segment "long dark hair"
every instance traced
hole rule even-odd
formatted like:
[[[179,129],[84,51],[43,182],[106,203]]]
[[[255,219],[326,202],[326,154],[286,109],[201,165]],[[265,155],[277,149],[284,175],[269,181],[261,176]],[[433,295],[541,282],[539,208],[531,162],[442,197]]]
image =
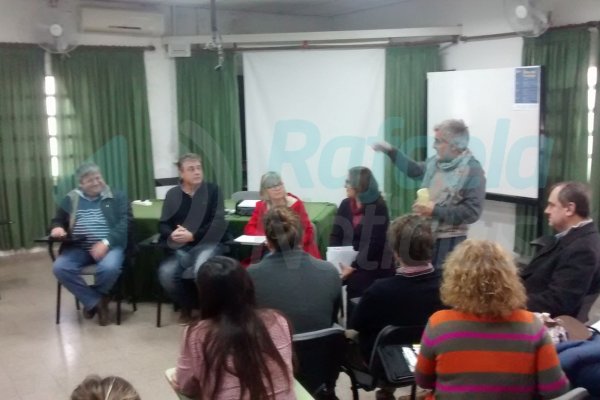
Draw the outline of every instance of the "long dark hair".
[[[267,364],[268,359],[273,360],[286,378],[288,385],[290,385],[288,367],[275,346],[267,329],[256,309],[254,285],[250,277],[238,261],[227,257],[215,256],[202,265],[196,278],[202,319],[209,319],[214,323],[207,334],[203,347],[205,375],[201,386],[206,388],[207,398],[214,398],[222,383],[224,372],[237,376],[240,384],[240,399],[247,391],[251,400],[265,400],[269,398],[269,393],[274,393],[273,380]],[[232,363],[232,367],[227,365],[229,359]]]

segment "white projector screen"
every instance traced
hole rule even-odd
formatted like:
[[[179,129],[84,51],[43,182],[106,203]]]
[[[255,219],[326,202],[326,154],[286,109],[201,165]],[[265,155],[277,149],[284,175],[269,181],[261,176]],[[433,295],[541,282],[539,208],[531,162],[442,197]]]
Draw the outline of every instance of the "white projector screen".
[[[383,134],[384,102],[385,53],[383,49],[347,50],[304,50],[247,52],[243,54],[248,190],[259,190],[260,176],[270,170],[280,173],[288,191],[307,201],[326,201],[338,204],[345,196],[344,183],[349,168],[361,165],[371,168],[382,187],[383,183],[383,157],[375,157],[370,145],[374,141],[381,140]]]
[[[469,128],[470,134],[470,148],[485,170],[487,181],[487,193],[513,198],[517,197],[536,199],[538,195],[538,184],[540,100],[541,69],[537,67],[522,67],[518,68],[487,69],[428,73],[428,156],[434,155],[432,144],[434,126],[443,120],[451,118],[463,119]]]

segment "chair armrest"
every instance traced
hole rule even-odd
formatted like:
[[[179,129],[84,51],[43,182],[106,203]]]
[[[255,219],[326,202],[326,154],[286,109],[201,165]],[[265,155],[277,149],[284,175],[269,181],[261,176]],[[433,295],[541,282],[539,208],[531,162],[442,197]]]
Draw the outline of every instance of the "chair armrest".
[[[56,257],[54,250],[54,243],[76,243],[84,240],[84,237],[73,237],[69,236],[62,238],[58,238],[48,235],[41,237],[33,240],[36,243],[47,243],[49,255],[53,262],[55,261]]]

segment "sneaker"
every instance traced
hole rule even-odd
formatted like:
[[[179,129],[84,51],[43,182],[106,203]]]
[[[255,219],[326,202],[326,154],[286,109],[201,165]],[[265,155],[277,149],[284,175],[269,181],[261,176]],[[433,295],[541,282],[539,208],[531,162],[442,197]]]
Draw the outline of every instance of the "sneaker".
[[[104,326],[108,325],[109,321],[109,315],[108,304],[110,300],[111,299],[107,296],[103,296],[100,301],[98,305],[96,306],[98,317],[98,323],[100,326]]]

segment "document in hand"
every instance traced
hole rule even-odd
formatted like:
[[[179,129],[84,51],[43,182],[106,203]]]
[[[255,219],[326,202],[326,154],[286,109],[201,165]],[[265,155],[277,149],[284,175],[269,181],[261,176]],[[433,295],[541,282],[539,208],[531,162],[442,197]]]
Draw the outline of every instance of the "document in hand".
[[[355,259],[358,253],[352,246],[340,246],[338,247],[328,247],[326,254],[326,260],[330,262],[341,272],[340,262],[350,266]]]

